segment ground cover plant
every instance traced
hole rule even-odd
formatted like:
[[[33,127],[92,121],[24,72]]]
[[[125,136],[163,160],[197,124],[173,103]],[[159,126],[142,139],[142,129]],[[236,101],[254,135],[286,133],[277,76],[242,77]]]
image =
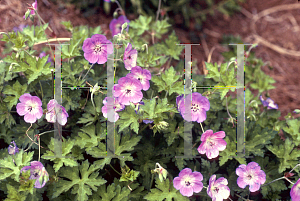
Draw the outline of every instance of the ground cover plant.
[[[35,20],[41,25],[21,27],[14,31],[2,34],[2,41],[7,42],[6,52],[11,54],[1,59],[0,77],[1,103],[0,107],[1,137],[8,146],[0,150],[0,179],[1,199],[12,200],[142,200],[298,200],[300,195],[299,186],[299,120],[287,115],[284,121],[279,121],[280,112],[277,105],[268,95],[268,90],[272,89],[274,80],[262,72],[261,67],[266,64],[260,59],[254,57],[255,44],[245,51],[245,157],[236,157],[236,94],[234,88],[220,88],[216,86],[233,86],[237,81],[236,75],[237,67],[236,48],[232,47],[229,52],[224,52],[225,64],[206,63],[207,75],[192,74],[191,122],[192,138],[192,154],[202,158],[184,158],[176,157],[184,154],[185,122],[190,118],[185,115],[185,95],[184,62],[178,58],[184,49],[171,27],[167,19],[158,20],[142,14],[135,20],[129,21],[119,6],[120,12],[111,23],[110,27],[113,38],[108,38],[102,31],[100,27],[92,28],[85,26],[74,27],[70,21],[61,23],[73,34],[69,42],[59,38],[49,38],[45,33],[46,29],[52,30],[40,16],[37,9],[37,2],[33,2],[24,16],[24,20]],[[61,54],[62,64],[62,104],[58,103],[54,97],[55,87],[54,82],[55,62],[54,51],[49,46],[50,41],[69,45],[62,45]],[[115,115],[115,158],[107,158],[107,128],[108,106],[113,106]],[[104,44],[115,44],[114,57],[115,84],[113,88],[114,99],[107,97],[107,69],[108,55],[114,51]],[[58,141],[53,136],[57,123],[62,127],[59,143],[61,143],[62,157],[56,157],[55,153]],[[243,43],[238,39],[224,36],[224,43]],[[36,45],[43,43],[50,49],[40,52],[35,51]],[[176,66],[169,66],[172,60],[180,61]],[[169,35],[165,40],[159,41],[165,33]],[[200,86],[212,86],[204,89]]]

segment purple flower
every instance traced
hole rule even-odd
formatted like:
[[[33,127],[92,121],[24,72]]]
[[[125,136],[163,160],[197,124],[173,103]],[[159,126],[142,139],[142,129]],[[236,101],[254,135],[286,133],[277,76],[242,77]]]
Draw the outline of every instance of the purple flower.
[[[206,156],[210,159],[215,158],[219,155],[219,151],[221,151],[225,150],[227,144],[226,140],[221,139],[225,137],[225,133],[224,131],[220,131],[215,133],[213,133],[213,130],[207,130],[202,134],[201,139],[202,142],[198,148],[199,149],[197,149],[200,154],[205,154],[206,152]]]
[[[110,3],[110,0],[103,0],[106,2]]]
[[[207,112],[210,108],[210,104],[207,98],[203,96],[199,93],[197,92],[193,92],[195,93],[192,93],[192,102],[191,113],[191,120],[200,123],[206,120],[206,110]],[[178,110],[181,114],[184,119],[186,120],[184,113],[185,113],[184,95],[183,95],[176,97],[176,102]]]
[[[104,106],[102,108],[102,112],[104,117],[107,118],[107,106],[112,104],[114,101],[114,106],[113,107],[115,110],[115,123],[119,118],[119,116],[117,112],[121,111],[125,109],[125,106],[119,102],[118,98],[114,98],[114,99],[110,97],[105,97],[105,99],[103,101]],[[108,100],[110,101],[107,101]],[[107,104],[108,102],[108,105]]]
[[[125,67],[127,70],[131,70],[132,68],[136,66],[137,56],[137,51],[136,49],[132,49],[132,47],[131,43],[128,43],[124,53],[123,59],[125,66]],[[151,74],[150,75],[151,77]]]
[[[15,27],[14,26],[13,31],[17,33],[18,31],[21,32],[22,32],[24,28],[28,26],[28,25],[21,24],[17,27]]]
[[[297,181],[292,187],[290,191],[290,194],[292,201],[296,201],[300,200],[300,177]]]
[[[44,51],[39,54],[39,58],[45,57],[46,55],[46,53]],[[51,59],[49,55],[47,62],[47,63],[51,62]]]
[[[264,100],[261,95],[260,98],[260,99],[264,107],[267,107],[267,109],[278,109],[278,105],[276,104],[275,103],[271,98],[266,98],[268,99]]]
[[[209,183],[209,185],[207,189],[207,193],[212,199],[212,201],[223,201],[223,199],[227,199],[230,195],[230,190],[228,186],[228,182],[226,178],[222,177],[216,180],[216,175],[212,175],[210,178]]]
[[[91,63],[95,63],[102,64],[106,62],[107,60],[107,54],[111,54],[113,53],[113,49],[112,45],[111,41],[107,40],[106,36],[98,34],[96,34],[91,37],[92,38],[88,38],[84,41],[82,49],[83,49],[85,59]],[[111,44],[111,45],[107,45],[107,44]]]
[[[38,10],[37,9],[37,0],[34,1],[36,2],[32,3],[32,8],[36,9],[34,10],[31,10],[29,17],[31,15],[35,15],[35,10]],[[25,15],[23,17],[25,20]]]
[[[114,97],[118,97],[120,103],[124,105],[130,105],[130,102],[135,103],[137,103],[141,101],[143,97],[143,93],[141,92],[142,88],[142,85],[139,80],[131,78],[125,77],[123,77],[118,80],[118,84],[115,84],[114,87],[114,91],[113,93]]]
[[[125,22],[129,23],[130,22],[126,17],[125,15],[120,15],[118,19],[114,19],[110,22],[109,27],[112,33],[112,36],[117,35],[119,33],[121,33],[122,27],[122,26]],[[128,25],[126,29],[126,31],[128,31],[129,25]]]
[[[13,143],[14,146],[10,145],[9,145],[8,149],[8,153],[11,155],[16,155],[14,154],[19,153],[19,150],[15,142],[14,141],[10,142]]]
[[[240,165],[236,170],[236,174],[239,176],[237,180],[237,183],[239,187],[244,189],[247,185],[251,186],[249,188],[250,192],[254,192],[259,190],[260,189],[260,185],[265,183],[266,179],[266,175],[262,169],[261,171],[260,165],[255,162],[250,162],[247,166],[244,164]]]
[[[29,178],[30,180],[35,179],[36,179],[35,186],[35,188],[40,188],[44,187],[44,186],[49,179],[49,175],[42,163],[38,161],[32,161],[31,164],[31,166],[26,166],[21,169],[21,173],[24,172],[25,172],[30,169],[30,172],[31,174]]]
[[[149,70],[143,69],[139,66],[138,66],[131,68],[131,73],[129,73],[125,76],[131,78],[133,78],[139,80],[142,85],[144,91],[148,90],[150,87],[149,79],[150,81],[151,79],[151,74]]]
[[[56,121],[57,120],[60,125],[64,126],[67,122],[67,117],[69,117],[68,114],[63,106],[59,105],[57,101],[54,99],[51,99],[47,105],[47,110],[46,117],[45,117],[48,122],[55,123]],[[59,112],[56,118],[56,111]]]
[[[178,190],[180,189],[180,193],[184,196],[185,196],[189,197],[193,195],[193,192],[198,193],[202,190],[203,186],[203,183],[201,182],[203,179],[203,177],[201,173],[196,171],[194,172],[189,168],[185,168],[179,173],[179,177],[175,177],[173,181],[174,188]]]
[[[39,120],[42,116],[43,115],[42,102],[37,96],[32,96],[28,93],[24,93],[26,94],[21,95],[19,99],[21,103],[18,103],[16,107],[17,111],[17,112],[20,116],[24,116],[24,121],[28,123],[35,123],[38,118]]]

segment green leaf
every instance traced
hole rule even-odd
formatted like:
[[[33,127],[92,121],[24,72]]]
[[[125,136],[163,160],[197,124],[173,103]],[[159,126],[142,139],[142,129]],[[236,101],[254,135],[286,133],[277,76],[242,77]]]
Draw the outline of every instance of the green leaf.
[[[59,143],[57,141],[55,138],[51,138],[50,145],[49,143],[48,148],[52,151],[47,150],[45,154],[43,154],[42,158],[47,160],[54,161],[54,165],[53,167],[56,173],[64,164],[66,166],[73,167],[78,165],[77,161],[73,158],[72,159],[71,149],[73,148],[75,141],[70,139],[67,140],[63,138],[62,147],[61,146],[62,151],[61,156],[63,157],[56,157],[57,155],[55,153],[57,147],[54,145]]]
[[[81,42],[81,40],[75,40],[73,39],[69,41],[69,44],[71,45],[63,45],[62,50],[62,59],[74,57],[78,56],[82,56],[81,55],[79,51],[79,48],[78,47]]]
[[[122,175],[119,181],[132,181],[136,180],[137,176],[138,178],[139,172],[140,171],[130,170],[130,168],[126,165],[125,164],[125,168],[121,168],[122,174]]]
[[[165,41],[164,43],[159,43],[156,45],[156,49],[158,54],[163,54],[167,56],[169,56],[175,59],[175,60],[179,60],[180,59],[179,56],[180,56],[182,51],[184,48],[184,46],[182,45],[176,45],[181,43],[180,42],[178,38],[175,33],[175,31],[174,30]]]
[[[123,189],[120,185],[116,185],[114,182],[107,187],[107,190],[105,185],[100,186],[96,194],[93,194],[91,201],[127,201],[130,193],[130,191],[127,187],[123,187]]]
[[[139,129],[139,125],[138,121],[139,119],[139,115],[135,113],[135,110],[130,107],[126,107],[125,110],[124,110],[120,112],[119,113],[120,118],[116,121],[115,125],[118,126],[119,124],[119,132],[123,131],[126,128],[130,126],[130,127],[134,132],[138,134]]]
[[[175,189],[168,179],[162,182],[161,183],[157,177],[155,181],[156,183],[156,188],[153,189],[143,198],[149,201],[164,201],[162,200],[171,201],[174,199],[176,201],[189,201],[189,199],[181,194],[178,190]]]
[[[73,30],[73,26],[71,22],[72,21],[62,21],[61,23],[68,31],[72,32]]]
[[[291,120],[287,120],[286,122],[288,126],[283,127],[282,129],[287,133],[291,135],[296,146],[298,146],[300,143],[300,134],[299,136],[300,121],[297,119],[289,119]]]
[[[287,169],[295,167],[298,163],[298,162],[297,158],[300,157],[300,152],[295,149],[294,148],[295,145],[293,143],[289,138],[286,138],[285,142],[284,140],[284,145],[280,144],[279,146],[273,145],[267,145],[266,147],[275,155],[276,155],[280,162],[278,172],[281,173]]]
[[[106,139],[106,128],[102,126],[99,129],[99,125],[96,130],[96,128],[94,124],[87,126],[80,129],[83,132],[78,132],[78,136],[75,137],[75,144],[79,146],[81,148],[85,148],[86,151],[89,151],[94,147],[98,146],[99,142],[104,139]]]
[[[232,142],[229,138],[230,137],[225,137],[225,139],[224,139],[227,143],[226,149],[224,151],[220,151],[219,154],[220,155],[219,166],[221,166],[225,164],[228,160],[236,159],[240,164],[246,164],[246,162],[245,158],[241,158],[236,156],[236,143]]]
[[[155,38],[156,36],[159,40],[162,36],[162,35],[168,32],[168,28],[171,27],[171,24],[168,23],[168,19],[165,19],[161,21],[159,19],[157,22],[153,22],[152,30],[155,31]]]
[[[18,80],[12,85],[14,86],[6,85],[3,91],[3,94],[10,95],[14,95],[12,96],[6,96],[6,99],[5,97],[4,102],[7,102],[7,107],[8,107],[10,111],[12,107],[17,104],[18,100],[20,97],[20,96],[24,94],[27,89],[27,85],[26,84],[22,85],[20,84]],[[6,108],[2,108],[3,110]]]
[[[18,191],[16,188],[8,184],[7,183],[8,194],[6,199],[4,200],[7,201],[25,201],[25,200],[27,196],[19,192]]]
[[[177,73],[176,72],[172,66],[164,72],[161,76],[152,76],[152,77],[151,81],[159,88],[157,92],[161,92],[163,90],[168,91],[168,94],[171,95],[175,92],[179,94],[183,94],[184,92],[184,86],[182,81],[178,81],[178,80],[180,76],[175,74]]]
[[[23,149],[22,151],[21,149],[18,154],[17,152],[15,155],[9,155],[9,156],[5,158],[0,160],[0,181],[9,177],[13,178],[15,181],[19,182],[19,177],[21,168],[30,165],[30,162],[32,159],[34,152],[30,152],[24,153]],[[14,162],[13,160],[14,158]]]
[[[138,143],[141,140],[142,136],[132,135],[131,138],[129,134],[121,136],[120,134],[116,134],[115,137],[115,155],[119,156],[123,156],[123,158],[119,157],[120,163],[123,168],[125,165],[125,161],[132,161],[134,160],[130,153],[122,153],[125,152],[130,152],[134,150],[134,148]]]
[[[48,23],[47,23],[42,26],[28,26],[23,29],[23,31],[18,34],[23,36],[27,39],[29,40],[28,46],[31,47],[36,43],[39,42],[48,40],[47,39],[47,38],[44,31],[47,29],[48,25]]]
[[[141,35],[146,31],[150,29],[150,24],[152,20],[152,18],[150,15],[149,17],[147,16],[140,15],[138,19],[135,20],[130,22],[129,25],[132,28],[137,30],[136,33],[137,35]]]
[[[100,169],[94,165],[89,166],[89,164],[88,160],[86,160],[79,166],[69,168],[63,167],[61,170],[60,177],[68,179],[69,180],[66,180],[62,179],[58,181],[55,187],[55,190],[53,195],[52,198],[56,198],[57,197],[64,192],[68,191],[72,188],[71,194],[76,194],[75,200],[82,201],[87,201],[88,199],[88,195],[92,195],[92,190],[97,192],[97,186],[100,186],[106,183],[106,180],[97,175],[100,173],[95,170]]]
[[[32,57],[26,54],[25,53],[25,57],[27,64],[24,62],[19,63],[21,67],[26,67],[27,69],[25,72],[25,74],[28,80],[28,84],[29,84],[40,77],[41,76],[46,76],[51,75],[50,63],[46,63],[48,59],[49,55],[46,56],[41,58],[38,58],[38,62],[35,57]]]

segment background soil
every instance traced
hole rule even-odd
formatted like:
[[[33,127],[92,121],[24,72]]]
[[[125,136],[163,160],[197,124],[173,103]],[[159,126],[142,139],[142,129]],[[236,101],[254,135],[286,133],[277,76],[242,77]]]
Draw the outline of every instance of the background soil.
[[[280,5],[297,4],[299,0],[270,0],[266,1],[258,0],[249,0],[242,4],[242,11],[235,13],[232,17],[227,17],[222,14],[217,12],[214,16],[208,16],[207,20],[204,22],[202,32],[195,30],[192,23],[189,30],[183,29],[175,25],[173,27],[181,43],[196,43],[202,45],[192,49],[193,60],[197,59],[197,66],[201,75],[203,72],[203,62],[207,61],[209,52],[214,46],[215,49],[212,54],[211,61],[220,63],[224,61],[221,53],[228,50],[220,44],[222,38],[222,34],[232,34],[236,36],[240,36],[246,43],[256,43],[254,36],[253,38],[254,31],[251,27],[251,23],[255,14],[272,7]],[[272,48],[266,47],[263,42],[259,42],[259,46],[253,50],[257,58],[262,58],[264,62],[268,62],[274,68],[271,71],[266,64],[263,68],[264,72],[272,77],[276,80],[275,89],[269,91],[269,95],[278,105],[279,109],[282,113],[280,119],[283,119],[285,115],[300,107],[300,100],[298,97],[300,94],[300,82],[298,77],[300,73],[300,56],[289,56],[282,53],[279,53]],[[261,18],[256,23],[256,34],[273,44],[291,50],[300,51],[300,9],[280,11],[272,13]],[[79,10],[72,5],[57,3],[45,0],[38,0],[38,9],[41,16],[55,32],[57,37],[70,37],[70,33],[66,31],[60,22],[70,20],[74,26],[83,25],[88,25],[92,27],[99,26],[107,33],[108,39],[111,39],[111,34],[108,27],[109,23],[113,19],[112,15],[106,15],[102,9],[99,9],[96,14],[90,17],[84,17]],[[27,3],[32,4],[34,0],[0,0],[0,28],[1,32],[12,31],[14,27],[18,27],[21,24],[31,25],[33,24],[29,19],[25,22],[23,16],[27,9]],[[132,14],[126,13],[127,17],[131,20],[138,17]],[[4,47],[4,42],[0,42],[0,52],[2,52]],[[192,31],[196,34],[191,39],[190,34]],[[299,115],[292,113],[293,117],[298,117]],[[180,58],[184,59],[184,52]],[[116,8],[114,4],[111,8]]]

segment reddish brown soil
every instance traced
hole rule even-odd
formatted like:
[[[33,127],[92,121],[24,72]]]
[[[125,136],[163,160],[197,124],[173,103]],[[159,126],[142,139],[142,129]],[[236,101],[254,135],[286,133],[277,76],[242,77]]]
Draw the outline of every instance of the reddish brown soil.
[[[217,12],[213,17],[209,16],[203,26],[203,31],[207,38],[194,42],[202,45],[192,49],[193,59],[197,59],[197,66],[201,75],[203,72],[203,62],[207,61],[208,53],[215,46],[211,61],[220,63],[224,60],[221,53],[227,50],[221,45],[220,45],[222,34],[232,34],[236,36],[240,35],[245,42],[252,43],[256,42],[253,38],[254,31],[251,27],[252,18],[255,14],[272,7],[280,5],[297,3],[297,0],[271,0],[267,1],[257,0],[249,0],[245,3],[241,4],[243,8],[243,13],[237,13],[230,17],[223,16],[223,14]],[[263,67],[264,72],[273,77],[276,81],[275,86],[277,88],[269,91],[270,97],[277,103],[282,114],[281,119],[290,112],[297,108],[300,108],[300,100],[297,95],[300,95],[300,82],[298,77],[300,73],[300,56],[290,56],[277,52],[261,43],[254,51],[257,57],[261,58],[272,66],[274,70],[270,70],[267,65]],[[256,34],[273,44],[291,50],[300,51],[300,20],[300,9],[295,9],[276,12],[261,18],[256,22]],[[70,20],[75,26],[80,25],[89,25],[93,27],[100,25],[107,34],[108,38],[112,38],[108,26],[113,17],[105,15],[102,9],[92,17],[84,18],[78,9],[71,5],[61,4],[57,5],[51,2],[49,6],[45,5],[46,0],[39,0],[38,9],[40,14],[45,21],[49,22],[50,26],[55,32],[58,37],[70,37],[70,35],[59,22]],[[26,21],[22,18],[27,9],[26,3],[32,4],[34,0],[0,0],[0,31],[10,31],[15,27],[22,23],[32,25],[32,23],[29,19]],[[189,31],[174,27],[181,43],[191,43]],[[128,18],[132,20],[138,16],[127,14]],[[1,53],[5,43],[0,42]],[[195,31],[200,38],[203,33]],[[247,10],[250,14],[247,18]],[[194,30],[191,25],[190,30]],[[296,117],[300,115],[292,114]],[[182,60],[185,54],[182,54]]]

